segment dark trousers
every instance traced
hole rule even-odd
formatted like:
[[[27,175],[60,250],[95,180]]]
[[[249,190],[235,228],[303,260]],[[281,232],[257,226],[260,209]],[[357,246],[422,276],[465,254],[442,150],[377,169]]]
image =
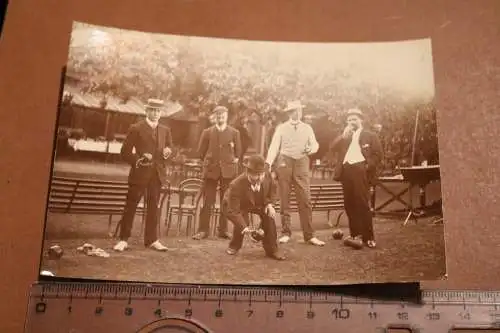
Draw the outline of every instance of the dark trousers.
[[[373,222],[372,215],[370,208],[370,187],[367,175],[366,164],[363,162],[350,165],[351,164],[344,164],[342,172],[342,185],[343,189],[345,210],[348,217],[350,234],[352,237],[361,236],[363,241],[374,240]]]
[[[120,231],[120,240],[127,241],[130,236],[134,218],[136,214],[137,206],[142,197],[145,196],[146,210],[146,219],[144,237],[144,242],[145,246],[149,246],[158,239],[158,234],[159,212],[158,205],[160,194],[161,184],[156,172],[155,174],[148,183],[143,185],[131,184],[128,191],[125,208],[121,222]]]
[[[219,197],[221,203],[225,192],[228,186],[232,179],[227,178],[211,179],[206,178],[204,181],[204,187],[203,206],[200,212],[200,217],[199,232],[204,232],[209,233],[211,212],[213,208],[216,201],[217,188],[220,183]],[[218,232],[221,234],[227,232],[227,220],[225,216],[221,214],[219,222]]]
[[[272,255],[276,253],[278,248],[277,241],[277,234],[276,229],[275,220],[270,217],[265,213],[264,208],[260,209],[256,209],[248,212],[242,212],[243,216],[248,216],[250,213],[258,215],[260,219],[260,225],[264,232],[263,247],[265,251],[266,255]],[[234,227],[233,234],[229,246],[232,249],[237,250],[241,249],[243,243],[244,235],[242,234],[243,228],[238,224],[233,221]]]

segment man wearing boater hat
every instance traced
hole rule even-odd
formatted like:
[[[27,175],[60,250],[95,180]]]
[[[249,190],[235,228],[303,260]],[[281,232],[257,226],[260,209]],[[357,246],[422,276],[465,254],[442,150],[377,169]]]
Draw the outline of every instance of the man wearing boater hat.
[[[377,134],[367,130],[363,126],[363,113],[357,108],[348,110],[347,115],[347,125],[342,134],[334,140],[330,147],[332,151],[337,153],[339,159],[334,172],[334,179],[342,183],[345,209],[349,222],[350,236],[345,239],[343,244],[359,249],[364,245],[371,249],[376,247],[373,228],[372,213],[370,207],[370,186],[375,184],[377,177],[377,169],[383,157],[383,150]]]
[[[277,188],[268,171],[263,157],[259,155],[252,155],[245,162],[246,171],[233,180],[230,184],[225,194],[222,206],[222,213],[234,224],[233,235],[226,253],[230,255],[235,255],[241,249],[245,234],[252,235],[256,239],[262,240],[264,250],[267,256],[276,260],[284,260],[285,258],[278,249],[275,221],[276,212],[274,206],[276,202]],[[251,227],[245,217],[250,213],[258,215],[261,221],[260,224],[261,232],[259,233]]]
[[[241,154],[241,141],[239,131],[227,124],[228,118],[228,109],[223,106],[216,106],[211,113],[215,116],[215,124],[202,132],[199,143],[198,151],[199,157],[203,160],[204,198],[199,218],[199,229],[192,239],[199,240],[207,238],[209,234],[211,212],[216,200],[217,188],[219,187],[221,202],[228,185],[238,174],[238,165]],[[227,220],[224,216],[220,216],[218,230],[218,238],[229,239],[230,237],[227,231]]]
[[[128,248],[128,240],[131,235],[131,231],[138,203],[144,196],[147,208],[144,238],[144,246],[157,251],[164,251],[168,249],[159,241],[158,228],[159,219],[158,204],[161,187],[167,184],[166,171],[166,162],[172,152],[172,136],[169,128],[158,123],[162,115],[163,100],[149,99],[145,108],[146,118],[131,126],[121,149],[121,156],[131,167],[128,178],[129,186],[124,213],[120,225],[120,240],[114,247],[115,251],[123,251]]]
[[[288,115],[288,120],[277,126],[273,135],[267,154],[266,161],[269,167],[275,165],[275,171],[278,179],[280,199],[280,209],[282,228],[282,235],[279,239],[280,243],[286,243],[290,240],[291,236],[290,195],[293,185],[298,203],[298,210],[304,241],[309,244],[319,246],[323,246],[325,243],[314,236],[314,231],[312,225],[312,208],[310,194],[310,177],[309,172],[310,164],[309,155],[317,153],[319,146],[313,130],[311,126],[301,121],[303,105],[300,101],[288,102],[287,106],[283,111]]]

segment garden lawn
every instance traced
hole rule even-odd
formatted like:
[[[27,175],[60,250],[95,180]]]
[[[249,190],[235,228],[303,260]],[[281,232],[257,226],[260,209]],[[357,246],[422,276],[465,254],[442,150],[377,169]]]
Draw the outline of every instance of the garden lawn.
[[[212,238],[202,241],[195,241],[185,235],[162,237],[162,241],[171,250],[162,253],[146,249],[139,234],[140,220],[136,221],[129,249],[121,254],[112,251],[115,240],[107,238],[107,218],[97,216],[67,215],[49,215],[41,269],[50,271],[60,277],[83,278],[153,282],[209,284],[216,283],[235,284],[334,284],[384,282],[405,282],[441,279],[445,273],[445,251],[442,225],[433,225],[427,218],[403,226],[400,220],[375,219],[375,229],[378,248],[357,250],[343,246],[342,242],[331,238],[332,229],[327,229],[323,220],[316,216],[315,225],[318,237],[327,242],[323,248],[304,244],[300,231],[295,228],[292,242],[281,246],[287,261],[276,261],[265,257],[262,246],[246,239],[242,250],[234,257],[224,253],[229,241]],[[78,252],[76,248],[87,242],[105,250],[110,254],[110,258],[90,257]],[[59,260],[51,260],[46,257],[47,247],[58,244],[64,249],[64,256]],[[346,234],[348,228],[341,226]]]

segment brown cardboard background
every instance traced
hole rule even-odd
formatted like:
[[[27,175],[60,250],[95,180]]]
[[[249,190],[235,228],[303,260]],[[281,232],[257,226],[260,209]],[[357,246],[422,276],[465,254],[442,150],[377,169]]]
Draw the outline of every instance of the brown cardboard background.
[[[1,273],[0,332],[21,332],[26,308],[27,287],[36,279],[41,243],[61,66],[65,63],[72,20],[134,29],[198,35],[266,39],[330,41],[369,41],[432,37],[439,111],[438,115],[448,262],[448,281],[423,284],[428,288],[500,289],[500,233],[497,183],[500,171],[495,162],[499,151],[500,113],[497,108],[500,101],[500,2],[496,0],[354,1],[299,1],[291,0],[273,1],[257,0],[247,1],[186,0],[182,1],[140,0],[11,0],[1,41],[0,64],[1,155],[0,160],[0,237]]]

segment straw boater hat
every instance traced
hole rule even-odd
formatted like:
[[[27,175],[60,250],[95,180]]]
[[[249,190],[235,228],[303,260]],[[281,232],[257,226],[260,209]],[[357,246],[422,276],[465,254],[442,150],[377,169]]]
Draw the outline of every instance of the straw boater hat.
[[[352,116],[350,115],[355,115],[361,118],[361,119],[365,119],[364,118],[363,112],[360,109],[356,108],[352,108],[347,111],[347,117]]]
[[[158,99],[154,99],[150,98],[152,99],[148,99],[146,106],[145,104],[145,108],[146,110],[157,109],[161,109],[164,105],[164,104],[163,100]]]
[[[295,101],[291,101],[287,102],[287,106],[283,109],[283,112],[287,112],[295,110],[300,108],[304,108],[306,106],[302,104],[300,100],[293,100]]]

